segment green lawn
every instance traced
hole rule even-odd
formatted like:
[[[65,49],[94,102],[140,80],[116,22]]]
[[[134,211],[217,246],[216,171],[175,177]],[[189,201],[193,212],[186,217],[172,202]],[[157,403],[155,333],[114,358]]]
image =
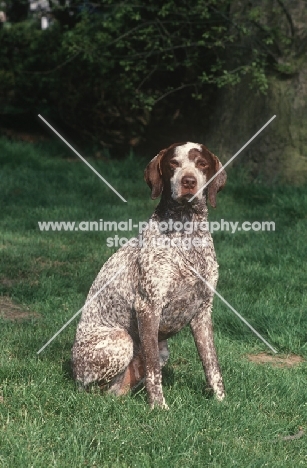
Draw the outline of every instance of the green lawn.
[[[306,362],[291,368],[255,364],[247,359],[247,355],[270,351],[233,314],[217,297],[214,302],[215,339],[227,393],[226,401],[219,403],[204,393],[204,377],[189,328],[170,340],[171,358],[163,373],[164,392],[170,411],[149,410],[144,389],[122,399],[99,395],[95,387],[91,393],[79,393],[72,379],[69,362],[77,321],[72,322],[38,357],[37,352],[83,304],[89,288],[101,266],[114,250],[106,246],[107,232],[39,232],[37,221],[119,220],[131,218],[135,221],[148,219],[156,203],[150,200],[148,188],[143,180],[145,162],[130,155],[125,161],[89,160],[95,167],[129,202],[124,203],[61,143],[27,144],[8,142],[2,139],[0,143],[0,185],[1,189],[0,256],[0,305],[10,300],[35,316],[21,321],[0,319],[0,467],[69,467],[246,467],[254,468],[266,466],[273,468],[307,466],[307,434],[296,440],[283,440],[284,436],[296,434],[302,428],[307,432],[307,393]],[[283,355],[293,352],[307,359],[307,269],[306,265],[307,187],[267,187],[249,180],[238,167],[228,171],[228,184],[218,197],[218,208],[210,211],[210,220],[249,221],[275,220],[276,232],[218,232],[213,235],[220,268],[219,292],[239,312]]]

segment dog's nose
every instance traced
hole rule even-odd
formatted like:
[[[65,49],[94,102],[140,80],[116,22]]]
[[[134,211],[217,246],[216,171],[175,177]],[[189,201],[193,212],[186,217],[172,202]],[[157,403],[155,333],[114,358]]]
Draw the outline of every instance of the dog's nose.
[[[193,176],[187,175],[183,177],[182,178],[181,183],[184,188],[189,189],[194,189],[196,185],[197,182],[195,177]]]

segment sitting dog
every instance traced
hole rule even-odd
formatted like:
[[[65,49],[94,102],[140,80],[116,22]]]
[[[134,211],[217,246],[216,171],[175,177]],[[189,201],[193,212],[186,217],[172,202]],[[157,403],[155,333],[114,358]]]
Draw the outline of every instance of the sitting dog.
[[[145,170],[145,179],[151,190],[151,196],[154,200],[161,195],[161,200],[150,219],[147,227],[141,234],[142,239],[139,245],[125,245],[109,258],[100,271],[89,292],[78,327],[72,353],[73,368],[75,379],[85,386],[96,381],[102,388],[119,395],[125,394],[144,378],[150,406],[167,407],[162,390],[161,368],[166,362],[169,356],[167,340],[189,323],[206,376],[207,385],[220,401],[225,397],[223,383],[214,344],[211,314],[213,293],[191,269],[191,266],[215,289],[218,277],[218,268],[212,238],[207,226],[207,196],[212,207],[216,207],[216,194],[226,183],[226,174],[224,170],[215,177],[205,190],[200,190],[222,167],[218,159],[203,145],[189,142],[173,144],[153,158]]]

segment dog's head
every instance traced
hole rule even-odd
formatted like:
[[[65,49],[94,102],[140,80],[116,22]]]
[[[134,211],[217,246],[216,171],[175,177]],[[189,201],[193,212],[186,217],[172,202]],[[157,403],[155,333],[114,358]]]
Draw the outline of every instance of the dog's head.
[[[145,180],[151,189],[151,198],[154,199],[161,195],[162,191],[167,196],[180,203],[189,200],[196,194],[194,201],[196,202],[203,198],[203,190],[201,190],[212,177],[221,169],[222,165],[216,156],[207,149],[204,145],[195,143],[187,142],[189,143],[176,143],[167,148],[160,151],[158,155],[153,158],[147,166],[144,173]],[[208,197],[212,207],[216,207],[216,195],[218,191],[222,189],[226,182],[226,173],[223,169],[208,185]]]

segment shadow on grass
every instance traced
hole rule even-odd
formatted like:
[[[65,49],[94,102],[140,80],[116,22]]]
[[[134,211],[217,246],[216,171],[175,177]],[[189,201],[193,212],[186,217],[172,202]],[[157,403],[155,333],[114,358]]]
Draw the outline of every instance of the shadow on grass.
[[[73,370],[72,366],[72,362],[71,358],[64,360],[62,364],[62,373],[65,380],[74,381]]]
[[[162,378],[163,386],[167,387],[171,387],[174,385],[175,379],[175,375],[174,371],[171,366],[168,366],[168,365],[162,369]]]

